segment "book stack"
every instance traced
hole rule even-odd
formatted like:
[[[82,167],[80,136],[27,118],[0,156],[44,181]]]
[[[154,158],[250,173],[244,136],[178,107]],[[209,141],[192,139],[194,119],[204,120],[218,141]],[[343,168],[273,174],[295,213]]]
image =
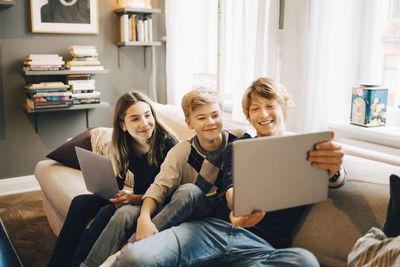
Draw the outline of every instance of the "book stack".
[[[95,90],[95,80],[91,78],[91,74],[72,74],[66,76],[67,83],[71,88],[72,96],[73,100],[73,104],[89,104],[100,103],[100,97],[101,93]]]
[[[26,95],[27,95],[26,102],[27,107],[31,109],[53,108],[73,106],[72,92],[68,90],[70,86],[65,84],[62,82],[41,82],[39,83],[30,83],[24,86]]]
[[[69,49],[72,56],[72,60],[66,62],[66,68],[72,71],[84,71],[101,70],[105,70],[98,59],[97,51],[95,46],[82,46],[72,45]]]
[[[153,42],[152,33],[152,18],[144,15],[134,14],[124,14],[120,16],[121,42],[135,41],[142,42]]]
[[[24,60],[24,64],[23,71],[41,71],[56,70],[60,70],[64,69],[64,62],[62,57],[56,54],[32,54],[27,56],[25,62]]]

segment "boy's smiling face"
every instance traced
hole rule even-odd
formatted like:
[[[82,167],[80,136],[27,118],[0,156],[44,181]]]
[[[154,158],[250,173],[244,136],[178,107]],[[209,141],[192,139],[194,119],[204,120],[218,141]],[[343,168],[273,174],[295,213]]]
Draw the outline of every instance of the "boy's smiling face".
[[[249,113],[249,118],[250,122],[257,131],[257,137],[268,136],[276,136],[283,135],[285,130],[283,110],[281,105],[275,100],[271,100],[261,96],[256,93],[252,93],[250,98]]]
[[[208,145],[217,146],[216,148],[218,148],[222,141],[221,132],[223,125],[220,106],[216,103],[212,103],[199,106],[190,114],[189,118],[186,118],[185,120],[189,128],[195,130],[201,146],[206,150]]]

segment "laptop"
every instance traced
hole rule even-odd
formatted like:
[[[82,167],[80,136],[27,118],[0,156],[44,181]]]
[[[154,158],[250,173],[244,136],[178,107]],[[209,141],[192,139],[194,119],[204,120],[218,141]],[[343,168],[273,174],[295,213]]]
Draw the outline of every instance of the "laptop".
[[[107,200],[110,198],[114,198],[119,191],[118,185],[115,176],[113,169],[112,163],[110,158],[95,153],[79,147],[75,147],[75,149],[81,170],[83,175],[87,190]]]
[[[327,200],[328,194],[328,184],[329,176],[327,170],[312,167],[310,163],[307,159],[308,151],[313,149],[314,145],[331,139],[331,131],[323,131],[312,133],[291,135],[276,137],[261,137],[234,141],[232,145],[233,153],[233,210],[235,216],[241,216],[250,214],[255,211],[260,210],[265,212],[277,210],[314,203]]]

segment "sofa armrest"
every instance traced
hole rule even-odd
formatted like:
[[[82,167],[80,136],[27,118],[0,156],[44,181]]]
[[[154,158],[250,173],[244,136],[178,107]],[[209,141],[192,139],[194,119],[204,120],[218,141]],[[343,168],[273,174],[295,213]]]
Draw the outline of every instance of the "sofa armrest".
[[[35,176],[39,184],[44,195],[54,209],[61,217],[65,218],[71,201],[76,195],[89,193],[86,189],[81,171],[73,168],[67,167],[53,160],[43,160],[38,162],[35,168]]]

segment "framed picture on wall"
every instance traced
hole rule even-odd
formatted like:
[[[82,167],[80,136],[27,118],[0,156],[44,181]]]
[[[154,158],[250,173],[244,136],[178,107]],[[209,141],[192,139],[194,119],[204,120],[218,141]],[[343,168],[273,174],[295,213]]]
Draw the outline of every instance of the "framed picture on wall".
[[[31,0],[31,18],[32,32],[37,33],[84,34],[98,34],[99,30],[98,7],[98,0]]]

